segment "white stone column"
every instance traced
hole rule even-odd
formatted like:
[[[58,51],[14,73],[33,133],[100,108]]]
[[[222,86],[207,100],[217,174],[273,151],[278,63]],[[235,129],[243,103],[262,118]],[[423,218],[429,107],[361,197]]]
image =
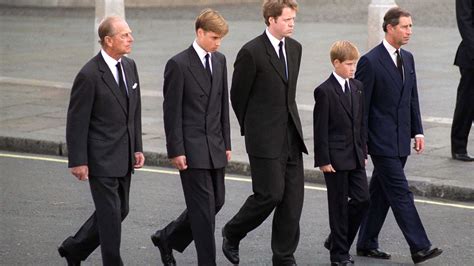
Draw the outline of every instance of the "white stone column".
[[[382,28],[383,22],[383,18],[386,12],[391,8],[397,6],[394,0],[372,0],[368,7],[368,48],[369,50],[374,47],[381,42],[384,37],[384,33]]]
[[[98,27],[100,23],[104,18],[108,16],[115,15],[119,16],[125,19],[125,13],[124,0],[95,0],[95,21],[94,30],[93,34],[95,43],[94,48],[94,54],[98,53],[100,49],[100,45],[98,42],[99,39],[98,34]]]

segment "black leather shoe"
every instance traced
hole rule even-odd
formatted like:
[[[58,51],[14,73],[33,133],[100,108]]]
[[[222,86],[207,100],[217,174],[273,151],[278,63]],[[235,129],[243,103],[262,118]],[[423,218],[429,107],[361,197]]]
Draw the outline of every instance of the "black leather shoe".
[[[377,248],[378,249],[357,249],[357,255],[360,256],[370,257],[380,259],[389,259],[391,258],[391,254],[385,252]]]
[[[352,262],[348,260],[344,260],[346,261],[336,262],[331,262],[331,266],[337,266],[341,265],[345,266],[353,264],[352,263]]]
[[[64,248],[61,244],[58,248],[58,252],[60,255],[60,256],[65,258],[68,266],[80,266],[81,262],[80,260],[73,259]]]
[[[415,253],[412,253],[412,259],[415,264],[417,264],[427,260],[438,256],[441,254],[442,254],[443,250],[435,247],[436,248],[429,248],[419,251]]]
[[[324,242],[324,246],[326,249],[330,251],[330,242],[329,237],[327,237]],[[348,259],[353,265],[355,262],[352,256],[349,253],[349,259]]]
[[[468,162],[470,162],[474,161],[474,158],[468,155],[467,153],[463,154],[459,154],[453,153],[452,156],[453,159],[456,160]]]
[[[168,245],[167,241],[166,240],[162,235],[162,231],[157,231],[155,234],[151,235],[151,239],[154,245],[159,249],[163,265],[168,266],[176,266],[176,262],[174,256],[173,258],[172,250]]]
[[[225,235],[223,230],[222,229],[223,242],[222,246],[222,250],[226,258],[233,264],[239,264],[239,242],[230,241]]]

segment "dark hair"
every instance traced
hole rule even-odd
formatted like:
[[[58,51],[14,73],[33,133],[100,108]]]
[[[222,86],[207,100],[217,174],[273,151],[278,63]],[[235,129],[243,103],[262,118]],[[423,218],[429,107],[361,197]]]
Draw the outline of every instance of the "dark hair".
[[[399,7],[395,7],[390,9],[389,9],[384,16],[383,27],[383,31],[387,33],[387,26],[390,25],[395,26],[399,24],[400,17],[411,17],[411,14],[407,11]]]
[[[226,21],[220,13],[214,10],[208,8],[201,11],[201,12],[196,19],[195,24],[195,30],[201,29],[207,32],[213,32],[221,36],[225,36],[228,32],[228,25]]]
[[[280,16],[281,16],[283,9],[286,7],[290,8],[296,11],[298,10],[298,5],[296,1],[297,0],[265,0],[263,3],[262,7],[263,11],[263,15],[265,22],[265,23],[268,27],[270,25],[269,20],[270,17],[276,18]]]

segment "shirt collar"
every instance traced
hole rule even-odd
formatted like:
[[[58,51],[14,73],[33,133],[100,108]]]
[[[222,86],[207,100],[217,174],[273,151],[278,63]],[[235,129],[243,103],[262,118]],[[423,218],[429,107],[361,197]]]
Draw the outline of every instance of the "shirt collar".
[[[349,80],[347,79],[345,79],[340,76],[334,71],[333,70],[333,75],[336,79],[343,89],[344,92],[345,88],[344,90],[345,82],[347,81],[349,85]]]
[[[101,54],[104,59],[106,63],[111,69],[115,68],[118,62],[121,62],[121,58],[118,60],[116,60],[110,56],[102,49],[101,50]]]
[[[389,53],[390,55],[394,55],[397,49],[394,47],[384,38],[383,40],[383,44],[386,49]]]
[[[266,28],[265,32],[271,43],[274,48],[277,52],[277,55],[279,50],[279,45],[280,41],[283,41],[283,46],[284,48],[285,38],[283,38],[280,40],[279,40],[275,37],[269,32],[268,28]]]
[[[198,55],[202,62],[203,61],[204,61],[206,54],[210,54],[209,55],[211,59],[211,53],[206,52],[203,48],[200,47],[196,40],[195,39],[192,45],[194,49]]]

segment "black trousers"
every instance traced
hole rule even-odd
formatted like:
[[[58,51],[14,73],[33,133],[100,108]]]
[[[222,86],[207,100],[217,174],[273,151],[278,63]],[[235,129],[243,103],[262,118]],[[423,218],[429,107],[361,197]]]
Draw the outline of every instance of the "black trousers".
[[[89,181],[91,192],[96,210],[82,226],[75,235],[66,239],[62,244],[69,255],[79,260],[84,260],[100,245],[101,249],[103,266],[112,266],[123,265],[120,254],[121,232],[121,223],[125,218],[129,211],[129,194],[131,179],[130,171],[125,177],[100,177],[90,176]]]
[[[367,178],[365,168],[359,168],[354,170],[342,171],[337,171],[334,173],[324,173],[327,189],[329,217],[329,223],[331,231],[329,240],[330,244],[330,261],[335,262],[349,260],[349,250],[354,240],[362,220],[367,211],[369,203],[369,195]]]
[[[457,153],[462,154],[467,153],[467,148],[468,138],[474,119],[474,68],[464,68],[460,68],[461,77],[457,92],[456,105],[453,118],[451,133],[451,149],[452,153]]]
[[[389,157],[370,155],[374,165],[374,169],[369,187],[370,199],[369,209],[367,214],[363,220],[360,228],[357,247],[364,249],[374,249],[379,248],[378,237],[386,217],[389,208],[391,208],[397,223],[409,245],[411,253],[430,247],[431,243],[428,238],[414,203],[413,195],[409,188],[404,169],[407,157]]]
[[[198,257],[198,265],[216,265],[215,228],[215,216],[224,205],[225,195],[225,186],[224,181],[225,171],[224,167],[219,169],[188,169],[180,172],[183,190],[187,209],[175,220],[170,223],[163,229],[164,235],[172,249],[183,252],[188,245],[194,240]]]
[[[304,195],[304,174],[300,140],[294,137],[295,130],[289,136],[282,150],[281,157],[274,159],[260,158],[249,155],[249,159],[251,171],[253,195],[249,196],[244,204],[238,212],[224,227],[224,235],[234,241],[239,241],[247,235],[247,233],[258,227],[271,213],[274,209],[271,244],[273,255],[272,261],[274,265],[282,265],[295,263],[295,259],[293,255],[298,245],[300,232],[299,223],[302,210]]]

